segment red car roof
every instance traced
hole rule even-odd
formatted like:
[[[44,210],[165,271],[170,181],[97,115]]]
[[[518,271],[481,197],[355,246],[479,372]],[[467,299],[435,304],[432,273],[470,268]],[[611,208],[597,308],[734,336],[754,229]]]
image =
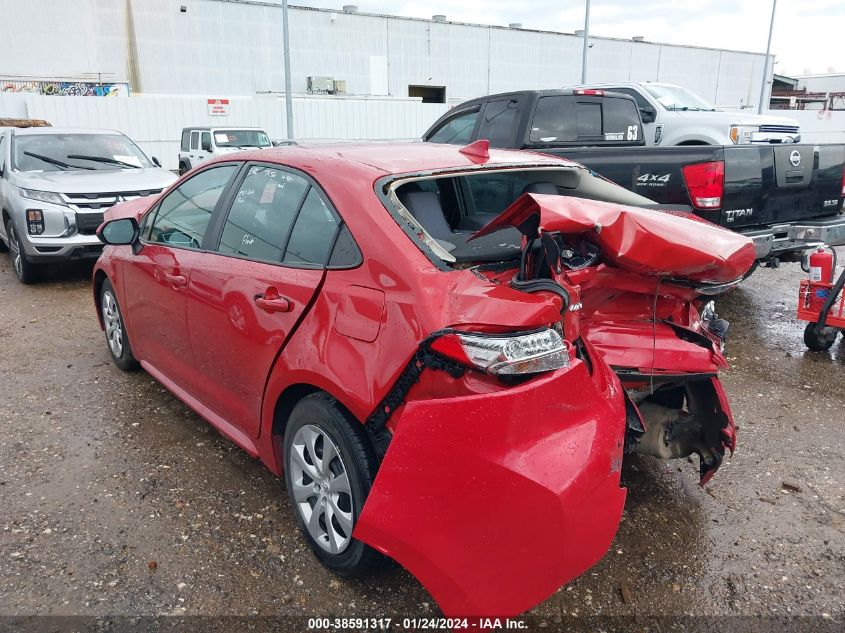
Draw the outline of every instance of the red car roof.
[[[260,150],[251,150],[236,154],[227,154],[218,159],[222,161],[241,160],[255,160],[285,164],[312,173],[320,173],[320,165],[332,170],[342,163],[376,177],[391,174],[468,167],[504,165],[549,166],[574,165],[571,161],[556,157],[532,152],[512,150],[490,149],[489,158],[484,160],[460,153],[461,146],[418,142],[355,142],[307,143]]]

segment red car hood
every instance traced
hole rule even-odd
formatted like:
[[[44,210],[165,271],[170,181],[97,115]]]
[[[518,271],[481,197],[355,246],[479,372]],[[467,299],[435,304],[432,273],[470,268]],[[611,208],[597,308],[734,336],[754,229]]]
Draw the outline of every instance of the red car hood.
[[[151,207],[160,196],[162,194],[156,194],[148,196],[119,203],[107,210],[104,215],[104,221],[133,217],[140,222],[141,217],[145,211]]]
[[[523,234],[531,234],[535,222],[540,231],[582,235],[601,248],[605,259],[622,269],[650,275],[684,278],[695,281],[722,283],[733,281],[743,276],[754,263],[755,251],[751,240],[695,217],[565,196],[525,193],[488,224],[473,235],[470,239],[489,234],[510,226],[521,227]]]

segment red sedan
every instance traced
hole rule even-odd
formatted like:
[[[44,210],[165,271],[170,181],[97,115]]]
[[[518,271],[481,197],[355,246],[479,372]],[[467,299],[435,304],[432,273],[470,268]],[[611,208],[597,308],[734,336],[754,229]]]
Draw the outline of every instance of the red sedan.
[[[120,369],[141,366],[206,420],[284,479],[301,531],[321,563],[346,576],[369,569],[386,555],[398,561],[423,583],[447,615],[517,615],[593,565],[606,551],[616,531],[626,494],[618,481],[625,437],[644,432],[625,413],[631,405],[618,378],[578,329],[575,290],[550,279],[508,283],[534,259],[526,257],[525,225],[478,232],[517,199],[527,200],[538,191],[627,204],[648,202],[564,160],[528,153],[424,144],[373,144],[284,148],[231,155],[192,171],[154,200],[142,199],[115,206],[98,232],[107,246],[94,272],[94,293],[110,353]],[[721,456],[732,437],[733,421],[720,410],[703,453]],[[597,264],[595,248],[560,261],[580,270]],[[703,452],[686,443],[674,452]],[[696,338],[698,358],[706,344]]]

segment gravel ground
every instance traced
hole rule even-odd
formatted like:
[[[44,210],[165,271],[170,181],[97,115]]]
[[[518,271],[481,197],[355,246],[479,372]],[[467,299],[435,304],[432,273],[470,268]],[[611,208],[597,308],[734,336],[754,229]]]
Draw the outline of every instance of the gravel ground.
[[[319,566],[296,529],[282,483],[180,403],[144,372],[125,374],[111,364],[94,312],[89,283],[90,265],[56,271],[34,287],[16,283],[5,255],[0,263],[0,617],[0,630],[39,629],[49,620],[14,620],[9,616],[297,616],[303,629],[309,616],[403,617],[440,615],[432,599],[411,576],[396,566],[361,581],[340,580]],[[688,461],[662,462],[643,457],[629,459],[622,474],[629,491],[624,518],[610,551],[597,566],[532,611],[521,623],[533,630],[609,630],[616,621],[633,630],[685,616],[724,631],[729,623],[763,622],[763,630],[845,630],[845,465],[842,434],[845,417],[845,345],[841,337],[828,354],[806,352],[794,314],[800,267],[788,263],[777,270],[763,269],[718,303],[719,313],[733,323],[728,351],[732,366],[723,376],[738,424],[738,450],[705,490],[697,486],[696,466]],[[626,616],[596,628],[595,616]]]

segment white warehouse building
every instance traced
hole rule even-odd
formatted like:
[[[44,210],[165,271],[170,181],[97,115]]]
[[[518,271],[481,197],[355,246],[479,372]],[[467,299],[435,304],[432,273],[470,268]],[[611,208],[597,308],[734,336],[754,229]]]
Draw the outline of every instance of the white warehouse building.
[[[0,0],[1,81],[11,86],[15,79],[95,80],[128,85],[132,93],[233,96],[283,92],[284,86],[281,0]],[[560,87],[580,82],[582,37],[573,34],[450,22],[443,15],[431,20],[361,13],[350,6],[338,10],[290,7],[292,92],[306,93],[309,77],[327,77],[345,83],[346,94],[404,97],[418,96],[452,103],[481,95],[520,89]],[[756,106],[765,64],[763,54],[597,37],[590,37],[589,81],[658,81],[682,84],[714,103],[728,107]]]
[[[274,140],[286,138],[284,56],[281,0],[0,0],[0,117],[44,118],[54,125],[119,129],[172,170],[176,165],[181,128],[191,126],[263,126]],[[580,83],[582,35],[523,29],[519,25],[501,26],[449,22],[445,15],[422,19],[364,13],[349,5],[335,9],[289,8],[294,137],[359,139],[416,138],[453,104],[481,95],[522,89],[555,88]],[[588,82],[655,81],[681,84],[722,108],[756,108],[765,66],[765,54],[646,42],[641,39],[589,38]],[[208,102],[226,101],[226,105],[213,111]]]

